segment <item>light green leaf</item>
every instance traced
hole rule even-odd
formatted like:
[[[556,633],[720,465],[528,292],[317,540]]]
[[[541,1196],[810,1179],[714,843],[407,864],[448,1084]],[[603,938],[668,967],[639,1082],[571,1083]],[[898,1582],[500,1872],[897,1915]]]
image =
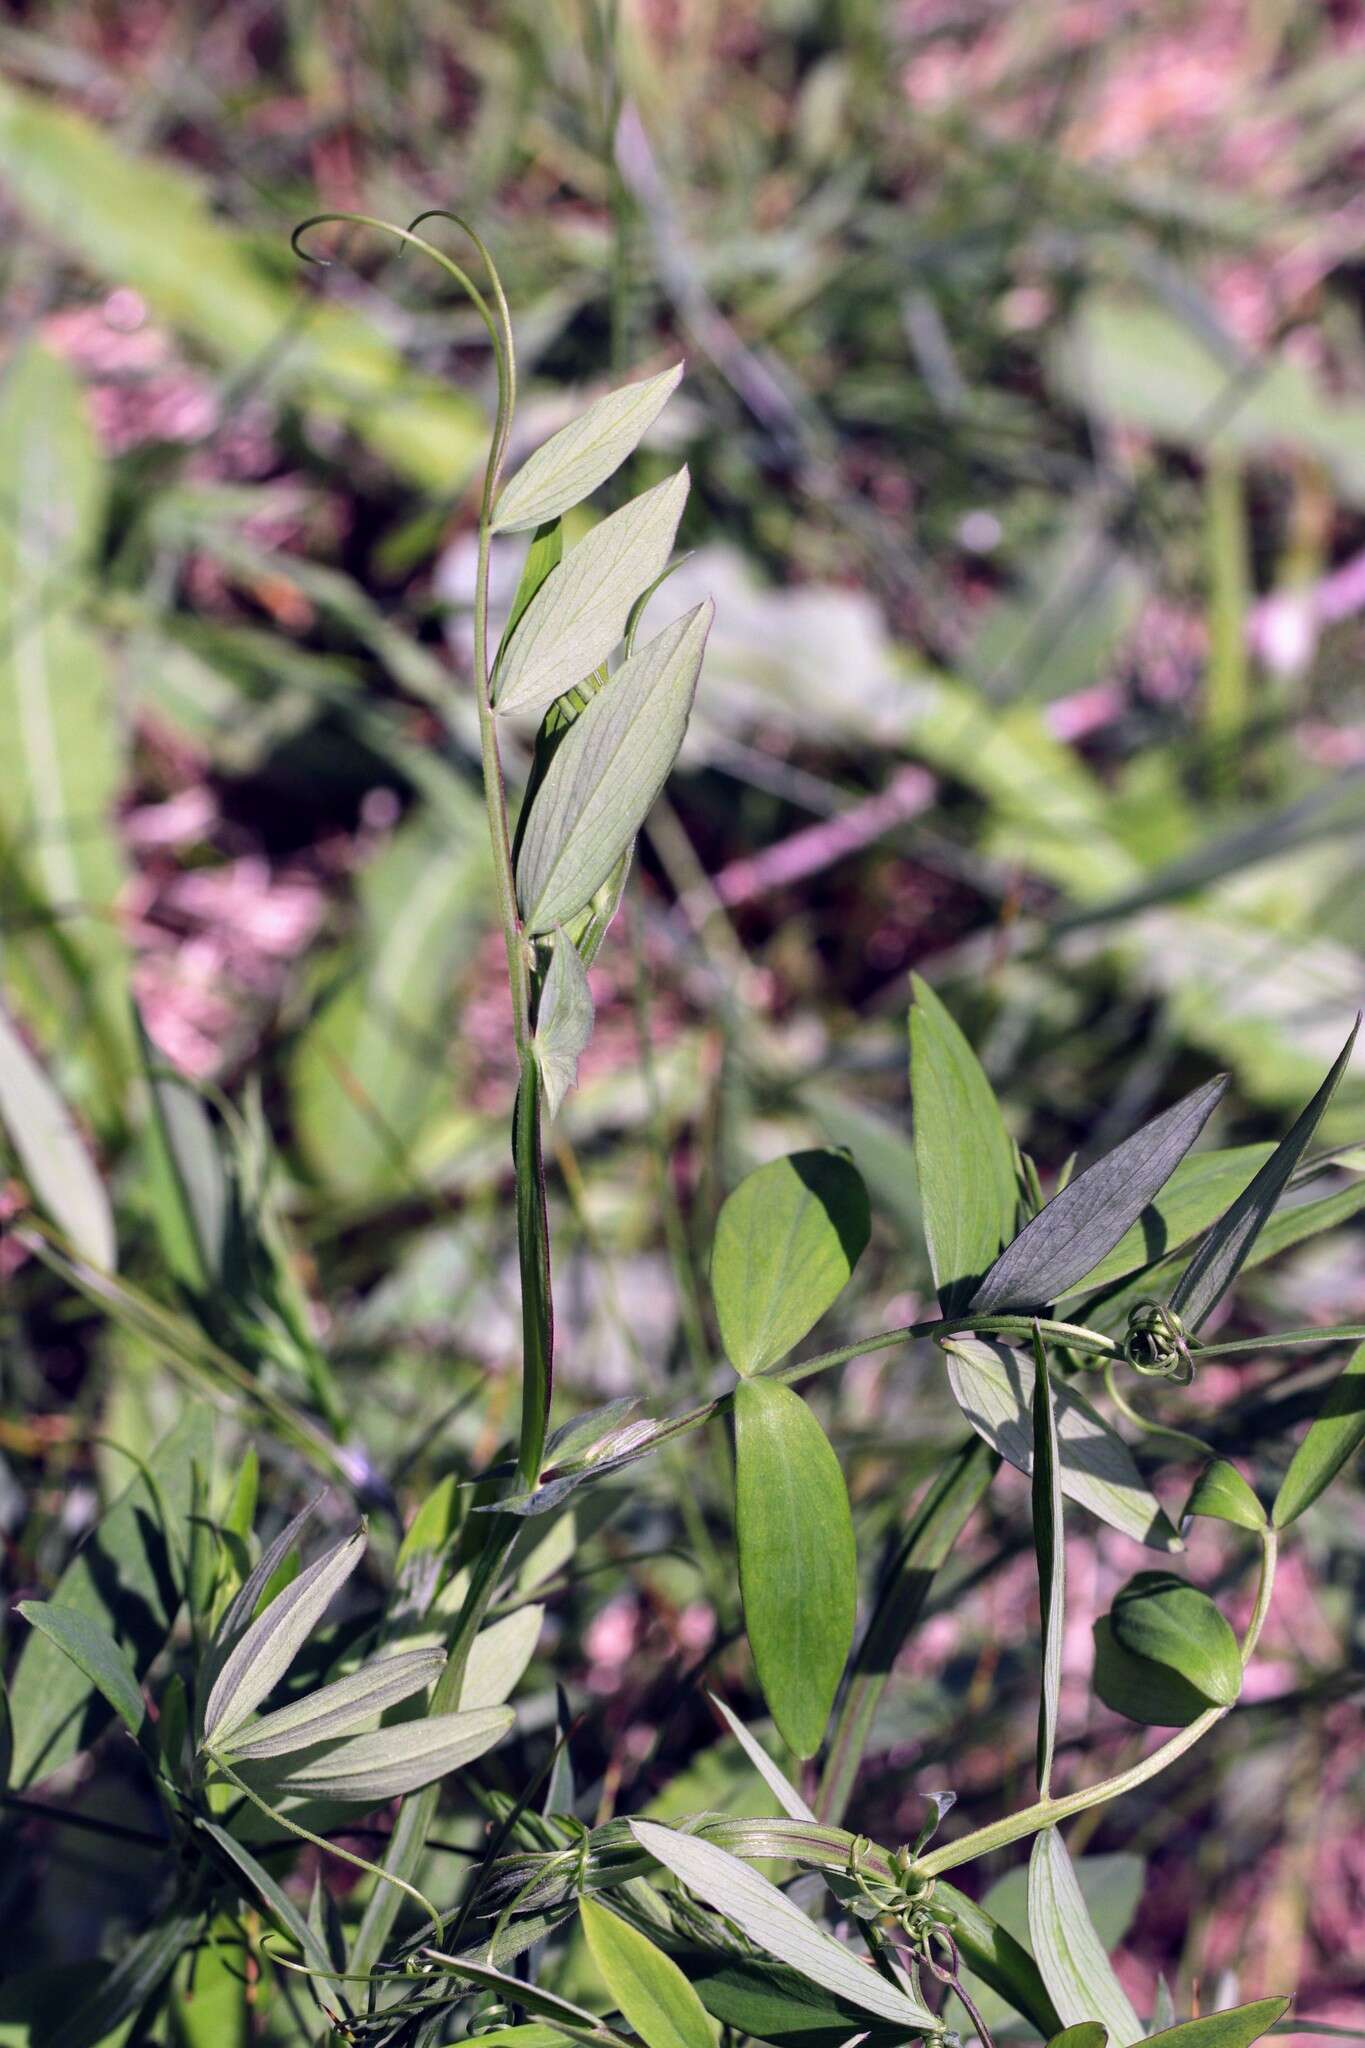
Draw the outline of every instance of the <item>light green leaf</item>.
[[[535,795],[517,861],[517,888],[529,932],[541,935],[583,910],[631,844],[667,778],[685,733],[714,607],[708,601],[673,623],[631,656],[577,717],[558,746]]]
[[[1034,1337],[1035,1383],[1032,1404],[1034,1443],[1032,1482],[1032,1512],[1041,1604],[1043,1674],[1039,1712],[1036,1763],[1039,1799],[1049,1797],[1061,1684],[1061,1664],[1065,1603],[1065,1555],[1059,1449],[1050,1375],[1045,1350],[1035,1325]]]
[[[104,1186],[84,1141],[63,1101],[5,1012],[0,1007],[0,1121],[40,1207],[61,1230],[81,1257],[102,1271],[113,1270],[117,1255],[112,1212]]]
[[[1272,1514],[1276,1528],[1285,1528],[1315,1502],[1365,1440],[1365,1345],[1355,1350],[1339,1377],[1328,1390],[1320,1410],[1296,1450],[1275,1499]]]
[[[844,1288],[869,1238],[870,1216],[866,1190],[852,1161],[835,1150],[812,1150],[775,1160],[749,1174],[726,1200],[718,1217],[711,1255],[711,1281],[725,1352],[738,1372],[748,1377],[784,1357],[825,1313]]]
[[[135,1011],[135,1022],[148,1096],[148,1116],[145,1138],[149,1185],[162,1257],[175,1277],[192,1290],[205,1291],[221,1279],[231,1210],[231,1198],[225,1164],[203,1098],[191,1082],[170,1072],[148,1039],[141,1017]]]
[[[1247,1188],[1205,1238],[1172,1290],[1168,1305],[1193,1330],[1197,1330],[1235,1278],[1287,1184],[1329,1104],[1352,1053],[1360,1024],[1359,1017],[1321,1087]]]
[[[807,1404],[791,1389],[767,1380],[741,1381],[734,1394],[737,1547],[746,1628],[764,1698],[783,1737],[801,1757],[810,1757],[820,1745],[851,1642],[856,1612],[856,1551],[846,1487],[836,1456]]]
[[[1202,1517],[1218,1519],[1257,1533],[1265,1529],[1267,1517],[1254,1491],[1236,1467],[1226,1460],[1214,1459],[1202,1472],[1191,1491],[1184,1510],[1184,1517]]]
[[[1063,2023],[1073,2025],[1098,2019],[1107,2029],[1116,2048],[1130,2048],[1144,2036],[1141,2023],[1117,1980],[1088,1913],[1075,1873],[1057,1830],[1049,1826],[1036,1837],[1029,1864],[1029,1926],[1031,1945],[1043,1980]]]
[[[557,1114],[569,1090],[577,1084],[578,1062],[590,1039],[594,1022],[594,1005],[583,960],[561,928],[557,930],[540,1000],[535,1033],[535,1048],[542,1075],[548,1111],[552,1119]]]
[[[493,1707],[404,1722],[333,1745],[323,1746],[312,1756],[268,1775],[271,1792],[298,1798],[331,1799],[375,1805],[420,1789],[485,1753],[507,1733],[516,1719],[510,1707]]]
[[[274,1757],[352,1733],[390,1706],[429,1686],[445,1663],[445,1651],[431,1648],[380,1658],[247,1726],[239,1735],[220,1738],[214,1747],[234,1761]]]
[[[1069,1498],[1127,1536],[1162,1551],[1178,1551],[1184,1547],[1153,1493],[1145,1486],[1127,1444],[1070,1383],[1060,1383],[1053,1388],[1062,1492]],[[1030,1416],[1034,1392],[1033,1363],[1002,1345],[971,1337],[955,1337],[943,1341],[951,1390],[968,1423],[1005,1459],[1027,1475],[1032,1472],[1033,1450]]]
[[[543,1606],[529,1605],[515,1610],[479,1632],[471,1647],[461,1687],[459,1704],[462,1711],[501,1706],[515,1690],[534,1654],[544,1618]]]
[[[96,1619],[78,1609],[63,1607],[55,1603],[30,1600],[19,1602],[19,1611],[32,1625],[50,1639],[102,1695],[136,1740],[141,1738],[146,1724],[146,1708],[134,1671],[122,1648]]]
[[[1234,1705],[1241,1689],[1243,1670],[1237,1637],[1213,1601],[1200,1590],[1169,1571],[1142,1571],[1127,1582],[1112,1602],[1110,1621],[1114,1639],[1129,1655],[1174,1670],[1212,1705]]]
[[[1288,2010],[1289,1997],[1271,1997],[1181,2023],[1148,2036],[1149,2048],[1246,2048],[1269,2032]]]
[[[502,636],[501,647],[505,648],[531,601],[552,570],[557,567],[563,556],[563,523],[556,519],[538,528],[532,538],[513,597]]]
[[[910,1013],[910,1065],[915,1163],[930,1263],[945,1316],[964,1305],[1001,1250],[1014,1236],[1018,1211],[1014,1150],[993,1090],[970,1044],[933,990],[917,975],[911,977],[914,1000]]]
[[[598,523],[553,569],[532,600],[498,665],[495,677],[496,707],[502,713],[540,711],[604,662],[622,638],[633,600],[661,573],[670,555],[690,483],[685,468]]]
[[[682,379],[683,365],[679,363],[666,372],[603,397],[534,452],[500,493],[493,520],[494,532],[521,531],[558,517],[594,492],[634,450]]]
[[[294,1578],[246,1629],[227,1657],[213,1685],[204,1714],[204,1739],[217,1747],[227,1744],[279,1681],[317,1625],[334,1596],[361,1560],[367,1538],[363,1527],[341,1541]]]
[[[211,1452],[211,1415],[202,1404],[194,1404],[175,1428],[150,1453],[145,1467],[104,1514],[53,1589],[52,1603],[91,1618],[112,1636],[140,1680],[163,1645],[181,1601],[194,1463],[206,1464]],[[47,1636],[35,1632],[23,1645],[9,1691],[14,1725],[13,1784],[18,1790],[49,1775],[93,1740],[107,1719],[107,1709],[89,1680]],[[169,1546],[162,1519],[169,1524]]]
[[[638,1931],[592,1898],[584,1897],[579,1909],[588,1948],[609,1994],[632,2029],[649,2048],[714,2048],[716,2031],[690,1982],[675,1962]]]
[[[1093,2021],[1076,2023],[1064,2029],[1048,2042],[1047,2048],[1107,2048],[1108,2031],[1101,2023]]]
[[[645,1821],[633,1820],[629,1826],[642,1847],[700,1898],[734,1923],[753,1944],[825,1990],[879,2017],[916,2030],[939,2031],[939,2023],[913,1998],[881,1977],[832,1936],[817,1926],[784,1894],[737,1857],[709,1842]]]

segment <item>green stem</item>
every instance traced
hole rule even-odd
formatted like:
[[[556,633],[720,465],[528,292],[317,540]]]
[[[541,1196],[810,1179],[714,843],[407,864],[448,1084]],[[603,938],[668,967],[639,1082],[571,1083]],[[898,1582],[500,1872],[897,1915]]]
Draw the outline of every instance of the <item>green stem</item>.
[[[1066,1795],[1044,1799],[917,1860],[913,1868],[917,1876],[932,1878],[1082,1812],[1123,1795],[1154,1778],[1198,1742],[1232,1710],[1221,1705],[1209,1709],[1132,1767],[1092,1786]],[[1261,1635],[1273,1590],[1277,1552],[1276,1532],[1267,1527],[1261,1534],[1261,1565],[1254,1611],[1240,1650],[1244,1671]]]
[[[1115,1361],[1109,1361],[1104,1368],[1105,1385],[1118,1411],[1146,1435],[1158,1437],[1189,1450],[1201,1457],[1212,1458],[1217,1455],[1213,1448],[1202,1439],[1189,1432],[1170,1427],[1145,1415],[1128,1401],[1115,1380]]]
[[[1269,1336],[1226,1341],[1211,1345],[1196,1345],[1191,1353],[1197,1366],[1202,1359],[1246,1352],[1276,1349],[1291,1345],[1298,1346],[1365,1340],[1365,1323],[1327,1328],[1311,1328],[1288,1331]]]

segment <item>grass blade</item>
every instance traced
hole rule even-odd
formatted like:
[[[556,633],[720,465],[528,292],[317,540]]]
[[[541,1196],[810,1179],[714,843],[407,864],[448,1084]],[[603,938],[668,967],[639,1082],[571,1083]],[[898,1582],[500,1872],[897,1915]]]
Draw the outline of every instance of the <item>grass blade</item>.
[[[1323,1084],[1248,1187],[1204,1240],[1172,1291],[1169,1305],[1191,1331],[1197,1330],[1235,1278],[1312,1137],[1350,1059],[1361,1023],[1359,1017]]]

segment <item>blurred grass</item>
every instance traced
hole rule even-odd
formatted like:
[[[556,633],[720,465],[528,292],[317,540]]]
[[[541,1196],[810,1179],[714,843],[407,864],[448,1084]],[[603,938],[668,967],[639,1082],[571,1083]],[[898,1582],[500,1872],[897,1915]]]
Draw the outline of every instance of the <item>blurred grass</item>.
[[[559,1135],[558,1231],[565,1401],[682,1393],[699,1367],[655,1200],[661,1172],[678,1192],[690,1298],[720,1195],[748,1163],[821,1136],[851,1145],[873,1189],[878,1232],[844,1318],[858,1329],[927,1287],[905,1117],[903,1005],[911,965],[945,991],[1044,1168],[1108,1141],[1224,1063],[1238,1083],[1218,1142],[1261,1140],[1320,1077],[1363,990],[1365,381],[1356,118],[1363,62],[1349,19],[1325,6],[890,7],[863,0],[621,7],[615,46],[591,0],[199,12],[47,0],[0,26],[0,284],[11,338],[0,389],[0,736],[9,770],[1,796],[4,993],[102,1145],[118,1199],[124,1277],[167,1305],[142,1157],[129,991],[165,1058],[238,1105],[259,1089],[293,1272],[336,1373],[353,1438],[403,1501],[494,1455],[515,1341],[504,1134],[511,1085],[464,695],[470,504],[491,380],[480,332],[435,274],[359,232],[330,240],[334,269],[305,273],[287,251],[296,220],[338,206],[404,219],[433,204],[469,212],[505,264],[526,381],[523,449],[611,376],[689,357],[677,419],[635,465],[638,486],[685,456],[697,480],[669,608],[715,592],[717,632],[682,770],[646,838],[624,923],[598,969],[599,1039]],[[58,1490],[92,1477],[96,1431],[147,1432],[169,1402],[157,1348],[76,1313],[40,1267],[17,1259],[8,1284],[0,1509],[25,1584],[63,1554]],[[881,1752],[913,1740],[917,1769],[949,1750],[965,1699],[982,1719],[963,1794],[987,1803],[1010,1776],[1028,1658],[984,1593],[950,1662],[889,1694]],[[870,1528],[890,1528],[953,1427],[940,1387],[915,1360],[824,1388]],[[696,1559],[634,1566],[628,1596],[666,1619],[613,1726],[656,1726],[659,1783],[697,1733],[666,1701],[677,1616],[701,1596],[729,1627],[724,1495],[705,1490],[693,1510]],[[1295,1709],[1262,1707],[1221,1772],[1197,1759],[1173,1807],[1144,1814],[1144,1844],[1174,1884],[1191,1842],[1216,1866],[1260,1766],[1289,1740]],[[1339,1527],[1310,1525],[1323,1634],[1283,1648],[1307,1699],[1352,1657],[1362,1534],[1357,1502]],[[1257,1275],[1264,1315],[1359,1316],[1365,1285],[1358,1234]],[[764,851],[882,794],[908,764],[930,771],[925,800],[854,852],[765,880]],[[1299,1968],[1327,1999],[1348,1976],[1310,1912]],[[660,1548],[680,1475],[659,1469],[631,1533]],[[608,1579],[565,1597],[564,1638],[580,1652]],[[632,945],[644,963],[655,1087],[640,1076]],[[285,1345],[252,1365],[281,1399],[307,1396]],[[905,1822],[905,1786],[872,1775],[867,1825]],[[1330,1138],[1361,1136],[1365,1068],[1339,1095]],[[1224,1966],[1225,1929],[1192,1935],[1186,1976]],[[965,1575],[1018,1539],[998,1508]],[[1148,1907],[1141,1954],[1169,1960],[1169,1927]],[[1325,1749],[1332,1703],[1304,1709]],[[1284,1462],[1283,1417],[1257,1453]],[[518,545],[494,565],[509,597]]]

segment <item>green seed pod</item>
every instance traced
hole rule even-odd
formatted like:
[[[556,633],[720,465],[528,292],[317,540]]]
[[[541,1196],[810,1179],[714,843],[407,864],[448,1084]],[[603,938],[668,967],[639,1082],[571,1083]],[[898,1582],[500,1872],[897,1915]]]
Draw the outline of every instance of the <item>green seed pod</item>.
[[[1110,1617],[1114,1638],[1121,1649],[1179,1674],[1212,1705],[1231,1706],[1238,1697],[1242,1679],[1242,1665],[1237,1639],[1228,1623],[1208,1596],[1167,1570],[1154,1570],[1136,1574],[1115,1598]]]

